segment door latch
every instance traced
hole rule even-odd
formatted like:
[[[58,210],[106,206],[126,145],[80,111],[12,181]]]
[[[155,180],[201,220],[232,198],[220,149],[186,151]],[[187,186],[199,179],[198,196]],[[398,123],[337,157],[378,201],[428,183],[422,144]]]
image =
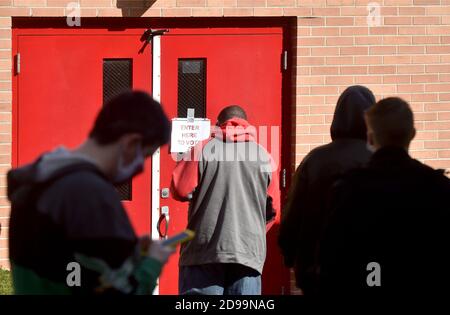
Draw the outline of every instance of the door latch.
[[[282,188],[286,188],[286,174],[287,172],[285,168],[284,167],[282,171],[281,182],[281,186]]]
[[[15,73],[16,75],[20,74],[21,69],[20,54],[21,53],[17,53],[17,54],[14,59],[15,61]]]
[[[283,53],[283,70],[285,70],[285,72],[288,68],[288,53],[286,49]]]

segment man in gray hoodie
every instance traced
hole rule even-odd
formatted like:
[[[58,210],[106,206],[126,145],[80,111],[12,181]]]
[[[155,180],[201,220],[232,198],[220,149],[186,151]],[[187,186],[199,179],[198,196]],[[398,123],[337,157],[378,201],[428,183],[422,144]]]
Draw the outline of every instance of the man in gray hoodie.
[[[244,294],[256,295],[261,293],[261,275],[266,256],[266,237],[267,223],[275,217],[275,212],[279,207],[279,195],[276,168],[268,152],[256,142],[256,129],[248,123],[244,110],[237,106],[230,106],[222,110],[218,117],[217,125],[211,137],[197,146],[178,163],[173,174],[172,191],[175,198],[182,201],[189,201],[188,228],[196,232],[195,239],[181,247],[179,282],[179,290],[181,294],[237,295]]]
[[[282,215],[279,238],[279,244],[285,259],[286,266],[294,267],[297,287],[301,288],[305,295],[315,295],[318,290],[319,269],[318,254],[320,247],[320,239],[329,214],[327,210],[327,195],[335,179],[347,171],[364,165],[370,160],[371,152],[366,145],[366,127],[363,113],[375,103],[375,97],[370,90],[362,86],[351,86],[344,91],[338,99],[331,128],[331,134],[332,142],[314,149],[305,157],[296,171],[288,196],[287,204]]]

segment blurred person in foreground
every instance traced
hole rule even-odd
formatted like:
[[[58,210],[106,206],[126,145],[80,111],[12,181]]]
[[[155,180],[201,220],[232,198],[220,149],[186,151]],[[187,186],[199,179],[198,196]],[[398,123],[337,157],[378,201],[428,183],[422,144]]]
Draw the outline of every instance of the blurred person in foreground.
[[[114,184],[126,183],[143,170],[145,159],[151,156],[156,149],[168,141],[170,132],[169,122],[160,105],[144,92],[130,91],[119,95],[105,104],[98,115],[87,140],[73,151],[59,146],[54,151],[44,154],[31,164],[9,171],[8,176],[8,195],[12,206],[10,224],[9,247],[14,289],[16,294],[151,294],[162,267],[173,250],[164,246],[158,241],[151,241],[147,236],[138,240]],[[76,275],[70,275],[70,262],[80,265],[80,279],[76,281]]]

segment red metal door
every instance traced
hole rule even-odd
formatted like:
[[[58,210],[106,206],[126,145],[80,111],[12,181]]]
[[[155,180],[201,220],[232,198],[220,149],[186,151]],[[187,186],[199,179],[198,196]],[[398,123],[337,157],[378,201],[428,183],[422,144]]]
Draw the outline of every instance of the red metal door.
[[[215,125],[217,115],[223,107],[235,104],[242,106],[247,112],[250,123],[256,126],[267,126],[269,130],[280,131],[275,138],[276,144],[272,144],[269,137],[268,148],[276,160],[280,162],[282,119],[282,75],[281,62],[283,37],[281,28],[274,28],[182,29],[172,29],[161,38],[161,101],[170,118],[177,117],[178,95],[178,72],[179,60],[188,59],[204,60],[206,67],[206,116]],[[276,227],[268,234],[268,254],[263,275],[263,294],[281,294],[288,291],[288,271],[283,267],[281,257],[276,244]],[[171,198],[160,200],[160,206],[169,206],[170,218],[169,235],[175,234],[186,227],[187,219],[187,204],[178,202]],[[165,268],[160,281],[160,294],[176,294],[178,290],[178,255],[174,255]],[[171,173],[175,165],[167,147],[161,151],[161,188],[170,187]]]
[[[87,135],[94,118],[102,103],[102,67],[104,59],[130,59],[132,63],[132,88],[152,92],[150,44],[143,50],[139,40],[145,29],[138,29],[114,31],[104,29],[22,29],[13,29],[13,55],[20,53],[20,73],[13,76],[13,165],[18,166],[30,162],[43,152],[61,144],[71,147],[78,145]],[[251,123],[257,126],[278,127],[282,130],[281,78],[282,28],[248,28],[174,29],[162,36],[161,95],[163,105],[171,119],[177,116],[178,59],[204,59],[206,63],[206,115],[214,124],[217,115],[224,106],[237,103],[246,109]],[[151,162],[148,161],[144,173],[133,180],[131,201],[124,202],[138,234],[150,233],[151,219]],[[276,243],[277,225],[268,234],[268,254],[263,275],[263,292],[267,294],[280,294],[288,290],[288,272],[283,267]],[[179,203],[170,198],[160,200],[160,206],[169,206],[171,220],[169,236],[179,232],[186,227],[187,204]],[[160,281],[160,294],[177,294],[178,256],[174,255],[166,267]],[[165,146],[161,151],[160,188],[169,187],[172,170],[175,164]],[[281,149],[281,132],[274,147],[270,141],[266,145],[279,162]]]
[[[40,154],[58,145],[63,144],[70,148],[78,145],[87,137],[95,117],[103,101],[103,64],[105,59],[130,59],[132,66],[132,88],[151,92],[151,57],[150,46],[139,54],[142,44],[139,39],[144,30],[126,30],[118,32],[112,32],[106,29],[14,29],[13,54],[20,54],[20,73],[13,76],[13,166],[19,166],[32,161]],[[150,182],[150,160],[145,167],[145,172],[133,180],[131,201],[124,202],[133,224],[139,234],[150,233],[150,211],[151,207]]]

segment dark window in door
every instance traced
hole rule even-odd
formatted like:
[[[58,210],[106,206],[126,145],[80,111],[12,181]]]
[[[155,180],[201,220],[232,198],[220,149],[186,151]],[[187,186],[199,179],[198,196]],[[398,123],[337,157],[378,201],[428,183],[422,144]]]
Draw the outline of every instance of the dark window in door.
[[[187,109],[191,108],[195,109],[195,118],[206,118],[206,59],[178,59],[178,100],[177,115],[181,118],[187,117]]]
[[[104,104],[122,92],[132,89],[132,59],[103,59],[103,104]],[[132,200],[132,182],[131,181],[115,186],[122,200]]]

